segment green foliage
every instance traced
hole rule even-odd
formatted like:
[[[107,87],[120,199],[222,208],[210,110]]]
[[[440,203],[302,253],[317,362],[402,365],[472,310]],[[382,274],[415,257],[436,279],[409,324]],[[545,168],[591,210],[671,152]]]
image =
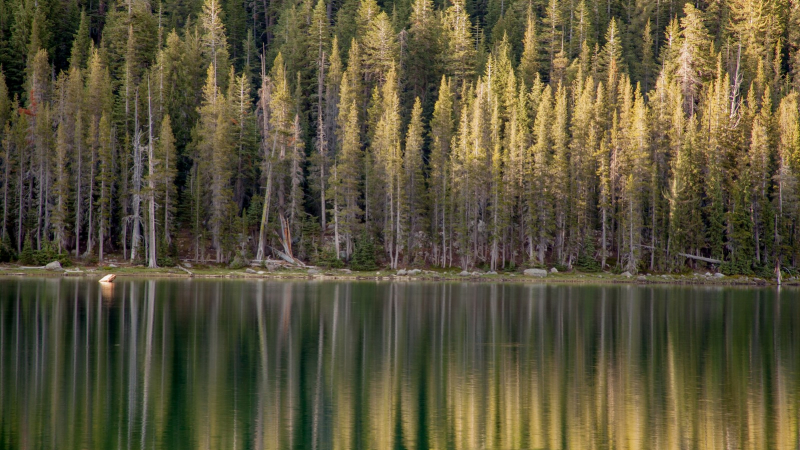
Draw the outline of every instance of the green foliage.
[[[30,236],[27,236],[24,243],[22,252],[20,253],[18,262],[23,265],[43,266],[51,262],[58,261],[64,267],[68,267],[72,265],[72,261],[67,253],[58,253],[51,242],[45,242],[41,250],[34,250],[31,241]]]
[[[157,258],[157,265],[160,267],[175,267],[176,263],[174,259],[170,257],[161,257]]]
[[[236,270],[251,266],[250,265],[250,261],[243,252],[237,252],[233,259],[229,264],[228,268]]]
[[[378,269],[378,265],[376,264],[374,244],[372,238],[365,233],[364,233],[355,241],[355,250],[350,261],[350,268],[357,271],[373,271]]]
[[[332,267],[342,263],[325,244],[335,236],[355,267],[373,268],[384,250],[390,262],[443,267],[507,264],[511,269],[531,259],[544,269],[573,260],[575,269],[589,273],[620,264],[619,271],[688,270],[682,253],[708,255],[726,261],[720,269],[729,274],[770,275],[772,260],[795,261],[800,257],[800,121],[797,104],[800,90],[800,17],[791,3],[767,2],[754,19],[748,1],[693,2],[655,11],[639,4],[629,12],[619,1],[602,8],[588,1],[487,2],[413,0],[272,2],[269,6],[225,0],[149,3],[85,4],[0,0],[0,211],[6,238],[0,245],[0,262],[18,258],[28,264],[64,258],[50,247],[104,256],[108,249],[131,248],[130,218],[141,217],[154,198],[157,247],[163,266],[182,253],[224,261],[234,248],[242,254],[231,263],[275,245],[274,232],[289,227],[296,257]],[[25,237],[25,250],[15,255],[19,243],[9,236]],[[263,57],[264,79],[256,74]]]
[[[12,243],[11,243],[9,235],[6,233],[4,237],[0,243],[0,261],[5,263],[14,261],[17,257],[17,255]]]
[[[755,274],[754,273],[749,263],[745,261],[739,260],[735,260],[733,261],[727,261],[722,263],[719,268],[720,272],[724,274],[729,276],[736,275],[746,275],[750,276]]]
[[[600,262],[597,261],[594,256],[596,251],[593,238],[589,238],[579,254],[575,263],[574,266],[578,271],[591,273],[600,272],[602,269]]]
[[[31,265],[35,264],[34,251],[32,245],[31,240],[29,235],[27,235],[24,241],[23,247],[20,253],[18,262],[23,265]]]
[[[344,267],[344,263],[341,259],[337,258],[334,250],[330,249],[325,249],[318,252],[313,260],[313,264],[321,267],[330,268],[340,268]]]

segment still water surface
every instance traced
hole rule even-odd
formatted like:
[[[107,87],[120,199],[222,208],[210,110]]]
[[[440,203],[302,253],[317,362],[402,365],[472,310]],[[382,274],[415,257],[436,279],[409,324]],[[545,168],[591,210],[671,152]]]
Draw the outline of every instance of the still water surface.
[[[507,285],[463,283],[380,283],[171,280],[121,280],[105,291],[95,282],[67,279],[0,279],[0,448],[121,449],[476,448],[691,448],[796,449],[800,443],[800,297],[797,290],[618,286]]]

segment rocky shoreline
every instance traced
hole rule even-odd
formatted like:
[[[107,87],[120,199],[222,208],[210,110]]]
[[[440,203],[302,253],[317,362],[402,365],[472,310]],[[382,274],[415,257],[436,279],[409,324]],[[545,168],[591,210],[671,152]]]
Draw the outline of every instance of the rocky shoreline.
[[[122,278],[147,278],[289,280],[383,281],[480,282],[531,283],[626,284],[640,285],[647,284],[734,286],[777,286],[777,280],[743,276],[726,276],[720,273],[658,274],[643,274],[635,275],[625,272],[618,274],[607,272],[590,273],[574,272],[559,272],[555,269],[527,269],[522,272],[495,272],[444,270],[407,269],[366,272],[354,272],[347,269],[326,269],[314,267],[301,269],[296,268],[267,270],[263,268],[252,268],[232,269],[217,267],[182,267],[148,269],[142,266],[103,266],[95,267],[85,266],[61,268],[52,266],[32,267],[0,265],[0,276],[45,277],[67,277],[100,278],[111,273]],[[782,286],[800,286],[800,278],[783,279]]]

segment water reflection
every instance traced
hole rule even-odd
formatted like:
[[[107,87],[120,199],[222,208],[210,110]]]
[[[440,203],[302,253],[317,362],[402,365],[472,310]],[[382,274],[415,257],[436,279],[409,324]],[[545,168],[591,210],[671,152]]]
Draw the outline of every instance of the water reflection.
[[[0,448],[216,448],[336,448],[692,448],[795,449],[800,443],[800,308],[795,291],[700,288],[381,283],[157,281],[118,281],[110,292],[96,283],[65,279],[0,279]]]

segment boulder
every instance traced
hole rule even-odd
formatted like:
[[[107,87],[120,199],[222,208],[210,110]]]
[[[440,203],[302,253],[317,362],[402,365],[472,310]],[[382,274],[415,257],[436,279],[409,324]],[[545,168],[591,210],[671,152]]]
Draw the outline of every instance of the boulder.
[[[263,271],[257,271],[257,274],[259,275],[263,275],[267,272]]]
[[[422,271],[419,269],[413,269],[408,271],[408,275],[413,276],[419,275]]]
[[[250,268],[247,268],[245,271],[246,273],[251,274],[255,274],[258,273],[254,270]]]
[[[710,277],[712,276],[710,272],[706,272],[703,276],[706,277]]]
[[[45,267],[46,270],[55,271],[59,271],[63,270],[63,269],[59,261],[55,261],[48,263]]]
[[[400,270],[398,270],[396,275],[399,276],[405,276],[409,273],[406,270],[402,269]]]
[[[560,272],[554,267],[550,269],[550,273],[554,273],[553,274]]]
[[[497,275],[497,272],[495,271],[490,271],[485,274],[487,275]]]
[[[482,274],[482,273],[478,271],[474,271],[473,273],[472,271],[472,276],[481,276]]]
[[[629,278],[633,275],[628,271],[626,271],[622,273],[619,275]]]
[[[344,268],[345,269],[340,269],[340,272],[348,274],[351,274],[352,272],[352,270]]]
[[[471,273],[467,271],[463,271],[459,273],[459,276],[466,277],[467,277],[471,275]]]
[[[310,275],[314,275],[322,273],[321,272],[320,270],[312,268],[313,269],[310,269],[306,272]]]
[[[646,277],[643,275],[641,275],[637,277],[637,281],[647,281]]]
[[[716,273],[715,272],[714,277],[720,279],[725,277],[725,275],[721,273]]]
[[[99,280],[100,283],[111,283],[115,280],[116,276],[115,274],[108,274]]]
[[[537,277],[546,277],[547,275],[547,271],[542,269],[538,269],[532,268],[531,269],[527,269],[524,271],[524,275],[528,276]]]
[[[184,262],[183,265],[184,267],[188,268],[192,268],[192,264],[188,262]]]

